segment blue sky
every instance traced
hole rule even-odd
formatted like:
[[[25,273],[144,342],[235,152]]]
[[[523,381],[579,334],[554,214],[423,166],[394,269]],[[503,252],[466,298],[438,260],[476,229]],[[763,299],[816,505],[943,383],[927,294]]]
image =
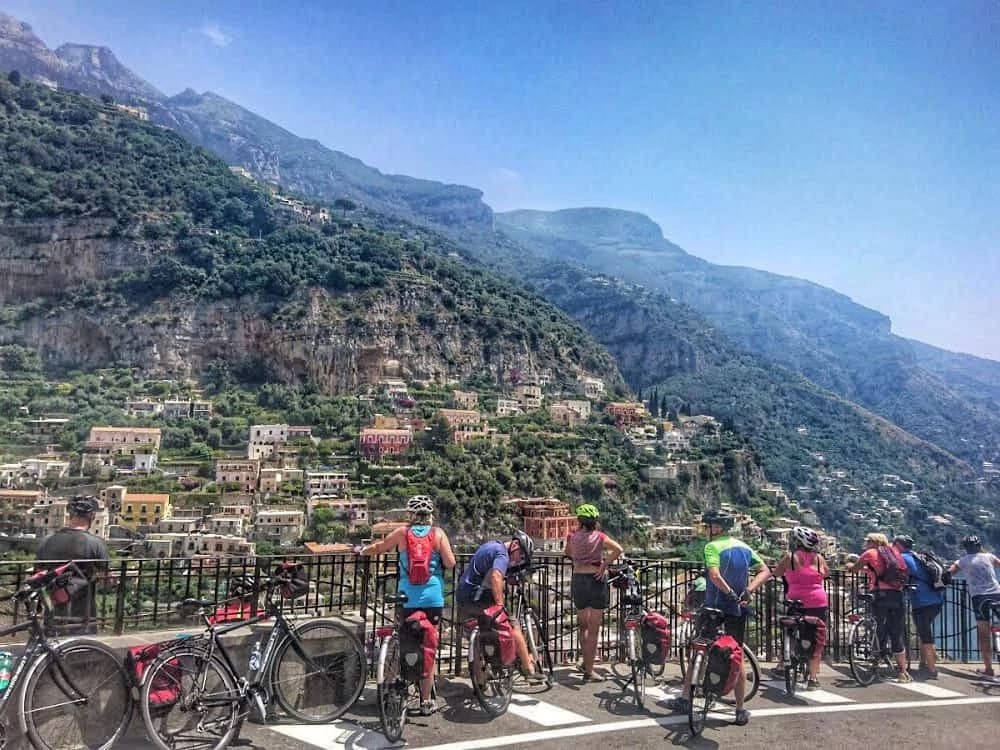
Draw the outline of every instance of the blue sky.
[[[919,2],[563,2],[445,3],[425,2],[120,2],[113,0],[0,0],[0,8],[28,22],[50,46],[74,40],[110,46],[124,63],[169,95],[188,87],[218,92],[286,127],[387,171],[477,186],[495,209],[610,206],[646,212],[662,226],[667,237],[692,253],[715,262],[755,267],[821,282],[893,317],[895,332],[947,348],[1000,359],[1000,2]]]

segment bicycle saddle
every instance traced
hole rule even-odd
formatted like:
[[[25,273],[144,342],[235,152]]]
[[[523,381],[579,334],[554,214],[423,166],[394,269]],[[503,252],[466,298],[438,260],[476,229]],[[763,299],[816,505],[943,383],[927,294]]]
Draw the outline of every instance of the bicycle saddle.
[[[213,600],[209,600],[192,598],[186,598],[181,602],[181,606],[185,608],[210,608],[216,606],[217,602]]]
[[[404,604],[407,602],[408,598],[407,594],[403,593],[396,594],[388,594],[384,597],[384,601],[388,604]]]

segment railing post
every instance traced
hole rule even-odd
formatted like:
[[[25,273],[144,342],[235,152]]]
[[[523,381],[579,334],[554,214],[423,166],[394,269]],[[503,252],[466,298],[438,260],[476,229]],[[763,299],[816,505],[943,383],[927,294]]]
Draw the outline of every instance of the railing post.
[[[115,622],[114,629],[115,635],[120,635],[124,633],[127,571],[127,560],[121,560],[116,593]]]

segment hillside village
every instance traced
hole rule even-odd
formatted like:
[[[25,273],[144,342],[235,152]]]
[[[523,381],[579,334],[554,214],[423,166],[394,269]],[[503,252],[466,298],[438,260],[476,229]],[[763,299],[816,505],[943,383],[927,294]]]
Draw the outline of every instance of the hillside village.
[[[524,527],[542,550],[557,551],[576,521],[572,509],[588,491],[601,503],[625,497],[617,485],[631,480],[592,461],[580,447],[597,441],[593,429],[616,435],[639,473],[623,522],[617,530],[633,548],[655,556],[690,557],[706,534],[699,521],[702,508],[713,504],[735,513],[737,534],[774,555],[787,546],[792,526],[803,523],[818,527],[823,510],[840,509],[859,527],[901,525],[908,511],[921,508],[919,487],[898,475],[884,475],[877,495],[852,484],[848,472],[824,465],[823,455],[814,455],[816,482],[790,491],[761,479],[740,498],[715,493],[695,503],[692,488],[709,478],[723,453],[733,462],[733,437],[713,416],[667,413],[656,398],[628,401],[606,392],[603,380],[581,374],[574,383],[555,383],[549,373],[513,374],[503,387],[481,384],[439,384],[390,375],[339,402],[350,407],[337,424],[243,423],[232,415],[231,395],[225,392],[216,402],[193,384],[168,381],[130,384],[130,390],[149,386],[157,393],[137,393],[113,404],[106,424],[81,422],[77,413],[35,413],[25,404],[5,424],[0,472],[0,547],[9,555],[31,554],[39,541],[66,522],[66,498],[81,491],[97,495],[102,505],[94,530],[116,549],[136,557],[240,557],[287,552],[346,553],[363,539],[384,537],[404,521],[408,494],[435,494],[424,459],[433,453],[456,461],[464,452],[509,445],[525,436],[548,439],[550,450],[576,452],[584,468],[571,484],[581,490],[545,496],[517,492],[516,485],[503,492],[500,515],[479,532],[501,536],[512,523]],[[480,538],[442,509],[441,520],[462,546],[475,545]],[[842,549],[836,534],[825,534],[822,551],[834,558]],[[66,394],[87,388],[62,382],[45,386]],[[930,522],[948,526],[949,517],[931,515]]]

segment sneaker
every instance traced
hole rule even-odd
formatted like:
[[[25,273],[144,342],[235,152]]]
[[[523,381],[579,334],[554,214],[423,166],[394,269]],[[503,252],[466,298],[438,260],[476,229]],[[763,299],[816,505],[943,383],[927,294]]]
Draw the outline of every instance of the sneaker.
[[[684,713],[687,713],[690,709],[690,704],[688,699],[684,697],[677,697],[667,702],[667,707],[673,711]]]
[[[733,723],[738,726],[744,726],[748,724],[750,719],[750,711],[743,709],[737,709],[735,715],[735,719]]]
[[[806,686],[806,690],[809,691],[816,690],[820,688],[820,683],[818,679],[809,679]]]
[[[926,671],[924,675],[924,680],[931,680],[935,681],[939,680],[937,671]]]
[[[427,701],[422,701],[420,705],[420,716],[430,716],[437,712],[438,708],[437,704],[432,699]]]
[[[900,684],[905,684],[913,682],[911,675],[906,671],[901,671],[897,673],[896,682]]]

